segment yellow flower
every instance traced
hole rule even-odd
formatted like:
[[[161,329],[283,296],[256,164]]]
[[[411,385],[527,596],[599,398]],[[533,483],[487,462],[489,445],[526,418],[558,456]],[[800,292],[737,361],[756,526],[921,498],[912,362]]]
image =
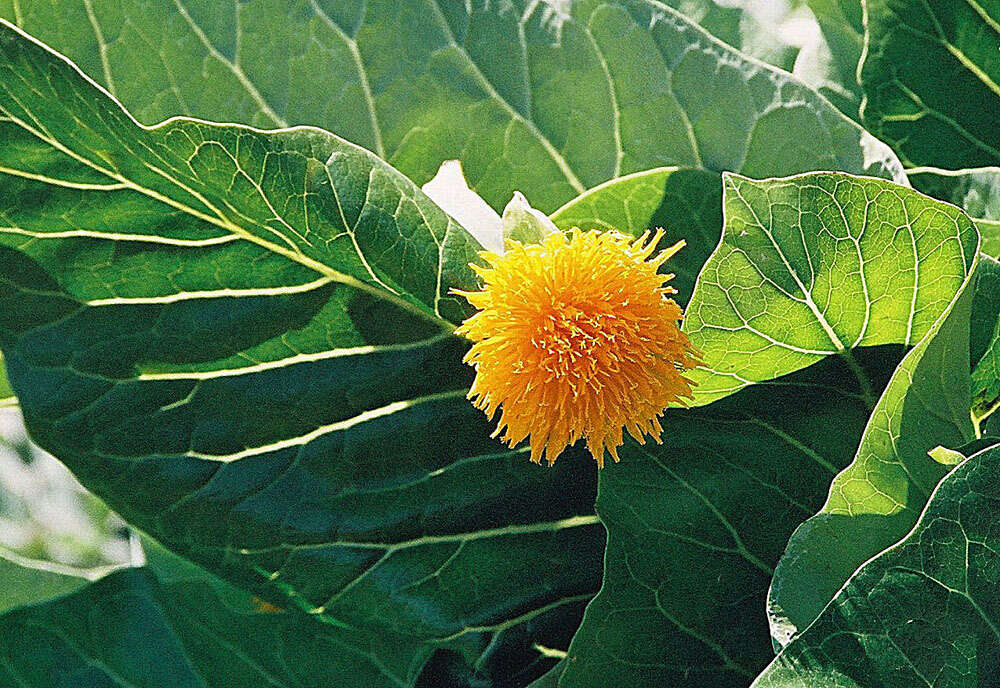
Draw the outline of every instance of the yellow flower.
[[[691,397],[691,383],[682,374],[698,364],[687,336],[679,328],[682,310],[668,295],[677,292],[666,284],[674,275],[657,273],[662,263],[684,246],[683,240],[653,257],[663,230],[636,239],[617,232],[573,231],[568,235],[551,233],[538,244],[525,245],[509,240],[505,254],[481,253],[489,267],[472,266],[484,282],[482,292],[459,292],[478,310],[456,330],[474,343],[464,360],[477,370],[468,398],[491,419],[502,410],[496,433],[512,447],[529,437],[532,462],[553,464],[564,448],[585,437],[590,452],[602,468],[606,450],[617,463],[624,429],[642,444],[646,434],[658,442],[662,428],[657,420],[667,406]]]

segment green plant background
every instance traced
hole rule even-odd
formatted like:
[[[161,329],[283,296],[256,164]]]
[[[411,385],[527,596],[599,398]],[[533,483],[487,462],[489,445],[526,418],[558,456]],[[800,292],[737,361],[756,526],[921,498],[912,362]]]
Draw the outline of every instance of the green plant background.
[[[998,481],[990,447],[1000,383],[997,157],[1000,7],[985,3],[842,0],[720,6],[709,0],[352,1],[12,0],[1,2],[0,121],[0,346],[4,354],[0,401],[85,487],[17,436],[4,464],[49,466],[91,526],[70,545],[42,526],[0,550],[0,681],[12,685],[315,685],[496,688],[530,686],[976,686],[996,675],[998,590],[989,517]],[[469,310],[450,290],[473,288],[478,229],[450,218],[447,200],[419,190],[446,161],[459,159],[469,186],[499,213],[517,191],[561,228],[665,229],[664,247],[683,237],[689,245],[671,265],[690,336],[705,356],[692,409],[667,409],[663,445],[625,444],[622,462],[597,474],[583,451],[570,450],[549,470],[491,439],[491,425],[463,399],[472,373],[460,360],[467,346],[450,332]],[[938,444],[970,457],[953,470],[927,455]],[[0,505],[30,523],[30,497],[8,505],[9,476]]]

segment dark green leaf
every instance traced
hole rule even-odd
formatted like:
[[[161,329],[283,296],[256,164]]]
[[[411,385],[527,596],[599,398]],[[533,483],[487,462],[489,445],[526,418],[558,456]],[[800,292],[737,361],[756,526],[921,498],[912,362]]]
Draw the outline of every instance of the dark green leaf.
[[[339,686],[363,688],[411,686],[430,650],[423,644],[398,637],[385,639],[327,625],[293,611],[256,612],[248,595],[241,594],[217,580],[191,578],[182,581],[162,582],[148,569],[127,569],[110,575],[69,596],[8,612],[0,617],[0,684],[27,688],[95,686],[256,688],[271,687]]]
[[[519,189],[535,207],[548,213],[587,189],[616,176],[664,165],[686,165],[763,177],[820,169],[834,169],[902,178],[896,157],[816,93],[785,73],[750,59],[718,41],[670,7],[651,0],[462,2],[431,0],[372,0],[368,2],[323,0],[222,3],[212,0],[102,0],[68,5],[47,0],[19,0],[2,14],[78,62],[86,73],[103,83],[145,124],[180,114],[268,127],[302,124],[321,126],[372,150],[420,184],[430,179],[443,161],[459,157],[471,186],[499,211]],[[729,33],[706,14],[700,18],[727,38]]]
[[[761,182],[728,176],[724,190],[726,224],[721,242],[704,267],[688,311],[687,329],[717,372],[771,365],[760,377],[740,376],[732,389],[708,389],[714,403],[695,410],[668,409],[661,448],[626,444],[622,463],[601,471],[598,510],[609,532],[604,585],[589,607],[570,651],[561,681],[563,686],[744,686],[772,657],[771,643],[761,611],[774,568],[793,529],[821,503],[833,476],[849,462],[878,396],[903,347],[849,348],[912,343],[925,335],[969,280],[978,241],[974,225],[959,210],[888,182],[825,173]],[[554,216],[559,225],[618,226],[630,232],[642,231],[672,205],[669,189],[672,181],[705,182],[708,174],[658,170],[600,186]],[[683,236],[682,221],[668,226],[671,241]],[[699,238],[708,227],[694,222],[687,230]],[[703,198],[710,218],[713,201],[687,192],[686,199]],[[773,383],[746,385],[791,372]],[[839,353],[829,332],[842,342]],[[716,380],[705,375],[703,388]],[[696,252],[708,242],[694,241]]]
[[[522,688],[529,686],[536,688],[535,683],[555,671],[580,623],[584,610],[585,602],[558,608],[495,634],[482,634],[481,638],[465,637],[462,644],[472,647],[456,647],[459,643],[452,643],[444,649],[438,649],[423,670],[415,688]]]
[[[1000,7],[994,2],[928,2],[924,0],[865,0],[865,37],[864,54],[859,76],[863,92],[862,121],[873,134],[893,146],[906,165],[930,165],[947,168],[975,167],[1000,164],[1000,30]]]
[[[996,553],[1000,547],[995,515],[1000,507],[996,485],[1000,484],[1000,450],[993,448],[971,457],[951,473],[937,487],[915,528],[901,542],[860,568],[808,629],[788,646],[753,684],[755,688],[908,688],[920,686],[979,688],[995,685],[1000,672],[1000,591]]]
[[[332,623],[437,638],[493,630],[590,597],[599,585],[603,533],[593,512],[595,478],[591,462],[568,457],[553,471],[528,464],[523,450],[509,451],[490,437],[491,423],[464,398],[472,371],[460,361],[467,345],[449,332],[466,311],[448,289],[473,286],[474,241],[403,176],[367,152],[322,131],[301,128],[272,133],[183,119],[144,129],[65,61],[5,24],[0,31],[0,158],[11,172],[0,175],[0,344],[32,436],[125,518],[172,548],[265,597],[279,597]]]

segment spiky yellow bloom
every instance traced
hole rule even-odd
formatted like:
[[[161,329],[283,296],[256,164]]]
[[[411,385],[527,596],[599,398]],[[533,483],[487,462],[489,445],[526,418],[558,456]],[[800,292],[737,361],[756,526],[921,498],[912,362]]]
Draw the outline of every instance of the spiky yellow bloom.
[[[683,310],[667,296],[677,292],[666,284],[674,275],[658,273],[658,268],[684,245],[683,241],[653,256],[663,230],[636,239],[617,232],[573,231],[568,235],[551,233],[538,244],[525,245],[509,240],[505,254],[481,253],[489,267],[473,266],[484,284],[481,292],[458,292],[479,310],[456,330],[474,342],[464,360],[477,370],[468,398],[491,419],[502,410],[496,433],[512,447],[529,437],[532,462],[553,464],[564,448],[585,437],[590,452],[602,468],[606,450],[617,463],[624,429],[642,444],[646,435],[659,442],[662,429],[657,418],[669,404],[691,397],[691,384],[683,374],[698,363],[688,338],[679,328]]]

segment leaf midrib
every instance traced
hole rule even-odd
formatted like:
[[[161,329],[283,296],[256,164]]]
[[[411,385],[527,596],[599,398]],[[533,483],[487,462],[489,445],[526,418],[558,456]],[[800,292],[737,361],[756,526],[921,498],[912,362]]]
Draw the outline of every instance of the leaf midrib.
[[[514,120],[522,123],[532,135],[543,147],[558,167],[572,188],[579,194],[586,192],[586,187],[577,176],[562,153],[557,149],[549,138],[543,134],[534,122],[521,114],[502,96],[485,76],[478,65],[471,57],[464,47],[458,43],[439,5],[437,0],[425,0],[433,12],[439,27],[442,31],[450,46],[458,50],[472,69],[472,74],[476,81],[489,97],[499,104],[508,114]]]
[[[334,281],[371,294],[432,322],[447,331],[455,330],[453,324],[418,307],[409,301],[330,267],[297,251],[279,245],[257,236],[232,221],[201,194],[157,167],[143,160],[143,164],[149,169],[200,201],[215,213],[216,218],[140,184],[115,171],[107,169],[64,145],[54,137],[45,134],[8,111],[4,115],[12,122],[51,147],[131,190],[176,209],[202,221],[225,230],[241,239],[253,243],[306,267]]]
[[[790,263],[778,243],[769,230],[765,227],[752,206],[743,196],[738,186],[733,180],[729,179],[729,186],[734,192],[753,217],[758,226],[774,248],[786,270],[793,279],[803,296],[804,301],[838,353],[846,351],[846,348],[828,321],[819,309],[812,297],[811,291],[807,289]]]
[[[351,54],[359,76],[359,80],[369,113],[375,142],[375,152],[381,158],[386,159],[386,153],[382,133],[366,67],[361,57],[357,42],[332,19],[315,0],[308,0],[314,12],[347,46]]]

